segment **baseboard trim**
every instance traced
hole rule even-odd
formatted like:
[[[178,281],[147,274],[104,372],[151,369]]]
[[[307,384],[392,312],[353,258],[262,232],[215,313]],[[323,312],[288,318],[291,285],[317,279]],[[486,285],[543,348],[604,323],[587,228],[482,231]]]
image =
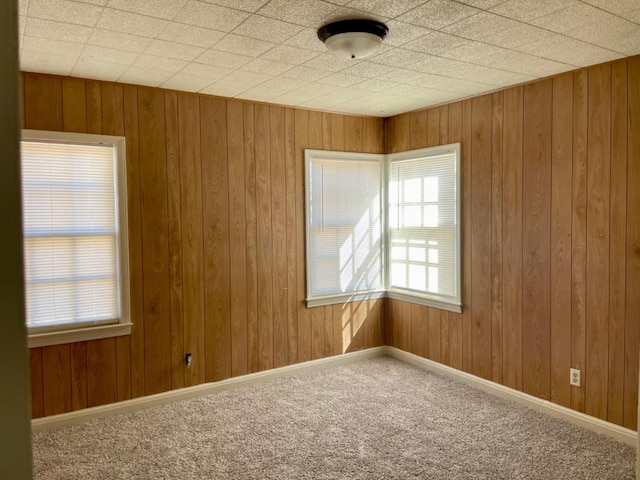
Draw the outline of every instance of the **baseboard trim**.
[[[241,387],[245,387],[276,379],[353,363],[363,360],[384,356],[386,352],[386,347],[375,347],[364,350],[301,363],[236,377],[220,381],[193,386],[101,406],[93,407],[71,412],[39,418],[32,420],[32,431],[36,432],[84,422],[94,419],[135,411],[168,403],[220,392]]]
[[[386,346],[386,353],[397,359],[451,378],[489,393],[501,398],[507,399],[541,412],[598,433],[606,435],[637,448],[638,438],[637,432],[620,426],[576,411],[530,395],[493,382],[458,370],[401,350],[394,347]]]

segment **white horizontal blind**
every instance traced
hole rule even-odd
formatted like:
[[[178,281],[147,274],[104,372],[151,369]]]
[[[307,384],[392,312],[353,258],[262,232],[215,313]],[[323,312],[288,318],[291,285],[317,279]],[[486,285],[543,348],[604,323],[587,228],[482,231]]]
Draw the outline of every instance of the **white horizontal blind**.
[[[416,158],[390,161],[389,201],[388,214],[389,218],[390,264],[390,288],[420,293],[447,303],[459,302],[457,227],[457,196],[456,152],[420,155]]]
[[[79,323],[83,326],[118,322],[119,312],[117,245],[118,239],[116,156],[114,146],[72,144],[22,141],[22,184],[27,325],[40,331],[55,330]]]
[[[308,160],[307,170],[308,206],[308,259],[310,271],[309,297],[323,297],[348,293],[378,290],[382,288],[382,267],[381,166],[380,161],[324,158],[319,157]]]

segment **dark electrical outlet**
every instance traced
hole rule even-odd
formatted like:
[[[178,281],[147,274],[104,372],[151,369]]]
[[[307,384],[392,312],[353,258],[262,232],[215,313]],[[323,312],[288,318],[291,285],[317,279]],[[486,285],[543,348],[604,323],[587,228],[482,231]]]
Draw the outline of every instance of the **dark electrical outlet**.
[[[191,353],[187,353],[186,355],[185,353],[185,365],[187,366],[191,366],[192,360],[192,355]]]

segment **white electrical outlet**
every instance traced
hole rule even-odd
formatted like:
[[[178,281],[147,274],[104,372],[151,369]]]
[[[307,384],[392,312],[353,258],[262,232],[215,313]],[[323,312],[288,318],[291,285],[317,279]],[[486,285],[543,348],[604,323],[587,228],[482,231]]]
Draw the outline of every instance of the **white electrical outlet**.
[[[580,387],[581,383],[581,371],[577,369],[571,368],[570,371],[570,385],[578,387]]]

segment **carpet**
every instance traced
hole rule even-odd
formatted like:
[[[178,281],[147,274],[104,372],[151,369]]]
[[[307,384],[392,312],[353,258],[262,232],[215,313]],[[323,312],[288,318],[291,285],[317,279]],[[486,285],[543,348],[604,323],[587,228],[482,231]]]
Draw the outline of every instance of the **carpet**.
[[[280,379],[257,385],[33,434],[34,475],[36,479],[155,479],[528,479],[634,479],[636,449],[622,443],[388,357],[384,357]]]

